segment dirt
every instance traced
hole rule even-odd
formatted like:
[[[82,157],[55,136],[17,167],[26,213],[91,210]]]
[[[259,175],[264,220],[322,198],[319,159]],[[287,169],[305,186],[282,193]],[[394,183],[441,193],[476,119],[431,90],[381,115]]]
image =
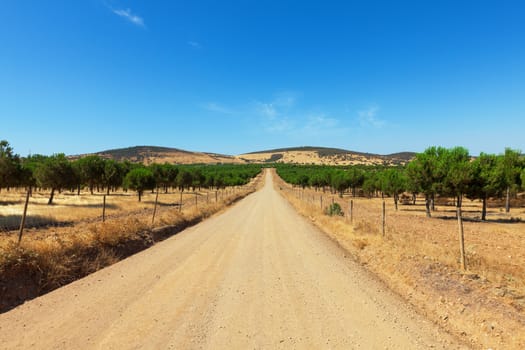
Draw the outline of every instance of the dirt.
[[[127,349],[131,348],[224,349],[252,348],[257,349],[352,348],[379,349],[464,348],[455,339],[417,313],[359,265],[341,248],[301,216],[274,190],[271,172],[266,172],[266,187],[242,200],[230,209],[133,256],[64,287],[26,303],[0,316],[0,343],[4,349],[36,348],[52,349]]]

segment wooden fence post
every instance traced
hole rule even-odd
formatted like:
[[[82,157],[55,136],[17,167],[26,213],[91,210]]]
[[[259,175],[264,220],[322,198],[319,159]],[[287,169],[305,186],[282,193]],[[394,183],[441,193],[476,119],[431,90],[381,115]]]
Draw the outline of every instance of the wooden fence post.
[[[385,227],[386,215],[385,202],[383,199],[382,206],[382,235],[385,236]]]
[[[198,205],[198,199],[197,192],[195,192],[195,206],[197,209]]]
[[[460,255],[461,265],[463,270],[466,270],[465,252],[464,241],[464,234],[461,209],[460,207],[457,208],[458,228],[459,232],[460,248]]]
[[[24,229],[25,225],[27,211],[28,205],[29,200],[31,192],[31,189],[29,188],[26,195],[26,199],[24,207],[24,209],[20,225],[20,227],[18,239],[18,245],[20,245]]]
[[[103,203],[102,218],[102,222],[105,222],[105,218],[106,206],[106,195],[104,195],[103,198]]]
[[[154,221],[156,213],[158,200],[159,192],[158,187],[157,187],[155,200],[153,213],[152,218],[152,226],[154,223]]]
[[[182,197],[183,193],[181,189],[180,195],[179,208],[179,212],[181,212],[182,208]]]
[[[320,199],[320,207],[322,211],[323,208],[323,199],[321,194]]]
[[[353,223],[353,200],[350,200],[350,222]]]

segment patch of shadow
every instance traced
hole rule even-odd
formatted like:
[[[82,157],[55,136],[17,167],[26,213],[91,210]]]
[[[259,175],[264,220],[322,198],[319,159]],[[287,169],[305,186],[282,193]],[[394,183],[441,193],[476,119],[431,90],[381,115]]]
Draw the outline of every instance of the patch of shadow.
[[[0,206],[5,206],[19,204],[21,203],[21,201],[11,200],[3,200],[5,201],[0,201]]]
[[[29,215],[26,217],[25,228],[37,228],[51,226],[69,226],[74,223],[71,221],[59,221],[55,219],[49,217],[37,215]],[[22,215],[0,215],[0,230],[9,231],[18,229],[20,226]]]
[[[277,153],[273,153],[270,158],[265,160],[266,163],[272,163],[276,162],[281,159],[283,158],[283,154]]]

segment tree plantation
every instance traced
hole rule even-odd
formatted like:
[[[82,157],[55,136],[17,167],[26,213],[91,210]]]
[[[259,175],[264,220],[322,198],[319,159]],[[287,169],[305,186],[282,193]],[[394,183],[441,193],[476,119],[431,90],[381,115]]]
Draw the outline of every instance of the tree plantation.
[[[358,194],[371,197],[379,195],[393,197],[396,209],[401,195],[405,193],[414,204],[418,194],[425,197],[426,216],[430,217],[437,196],[454,198],[457,207],[461,207],[464,198],[481,200],[483,204],[481,216],[482,220],[486,220],[486,207],[488,198],[505,198],[505,208],[507,213],[510,209],[510,199],[520,191],[525,189],[525,157],[518,151],[507,148],[503,154],[498,155],[481,153],[478,157],[471,157],[467,149],[460,147],[449,148],[437,147],[429,147],[424,152],[416,154],[415,158],[402,167],[366,166],[350,166],[346,167],[280,164],[276,165],[278,174],[287,182],[300,187],[313,187],[317,190],[328,190],[341,196],[348,190],[354,197]]]
[[[15,154],[7,141],[0,141],[0,190],[16,187],[25,187],[29,190],[36,187],[49,190],[50,194],[48,204],[52,204],[55,192],[64,190],[75,191],[79,194],[82,188],[88,188],[91,193],[95,191],[105,191],[108,195],[119,188],[136,191],[140,202],[143,191],[158,188],[166,192],[171,188],[177,188],[182,191],[190,189],[213,188],[219,189],[229,186],[237,186],[246,184],[261,171],[261,167],[257,165],[188,165],[154,164],[147,166],[126,161],[119,162],[94,155],[83,157],[77,160],[70,160],[63,154],[56,154],[51,156],[33,155],[23,158]]]

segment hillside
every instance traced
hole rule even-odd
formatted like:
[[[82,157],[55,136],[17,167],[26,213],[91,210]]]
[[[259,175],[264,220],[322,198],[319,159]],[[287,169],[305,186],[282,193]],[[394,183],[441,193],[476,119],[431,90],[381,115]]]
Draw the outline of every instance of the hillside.
[[[106,150],[101,152],[93,153],[104,158],[113,159],[120,161],[127,160],[134,162],[146,164],[158,163],[187,164],[195,164],[238,163],[245,163],[245,161],[232,156],[218,154],[212,153],[194,152],[174,148],[151,146],[137,146],[125,148]],[[70,158],[78,158],[86,155],[73,156]]]
[[[285,148],[254,152],[238,155],[237,158],[251,162],[276,162],[285,163],[308,164],[339,165],[377,165],[381,164],[390,165],[405,164],[416,154],[411,152],[405,152],[383,155],[351,151],[342,149],[305,146],[303,147]]]
[[[174,148],[150,146],[136,146],[126,148],[114,149],[93,153],[102,157],[120,161],[125,160],[146,164],[158,163],[187,164],[246,163],[268,163],[273,162],[303,164],[342,165],[376,165],[380,164],[391,165],[404,164],[415,155],[411,152],[405,152],[386,155],[358,152],[335,148],[315,147],[310,146],[267,150],[248,153],[235,156],[204,152],[195,152]],[[74,159],[88,155],[84,154],[69,157]]]

